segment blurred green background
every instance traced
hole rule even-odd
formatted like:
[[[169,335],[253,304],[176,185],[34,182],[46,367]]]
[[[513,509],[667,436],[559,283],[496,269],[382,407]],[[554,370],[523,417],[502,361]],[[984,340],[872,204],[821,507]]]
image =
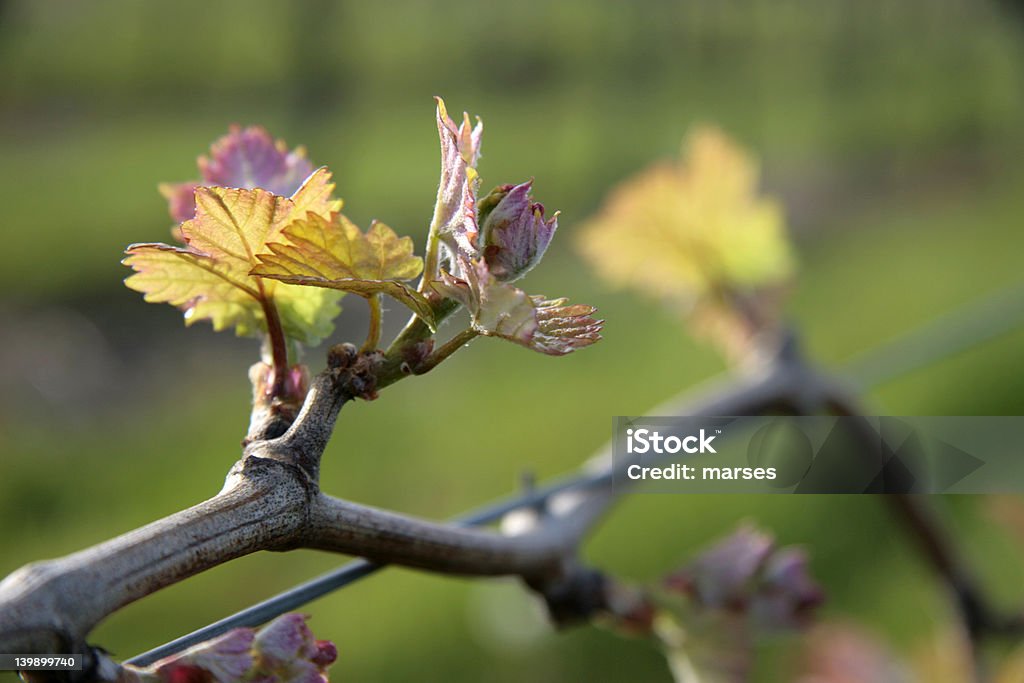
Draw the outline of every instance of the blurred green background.
[[[257,342],[184,327],[174,308],[150,306],[121,285],[120,251],[130,242],[166,240],[170,221],[155,184],[195,177],[194,159],[232,123],[259,123],[333,169],[349,216],[362,225],[377,217],[421,244],[433,203],[438,168],[432,94],[485,119],[483,185],[535,178],[536,197],[561,213],[559,238],[527,288],[596,304],[608,322],[602,344],[557,360],[483,340],[430,375],[389,388],[378,401],[347,406],[325,460],[322,488],[354,500],[441,519],[511,490],[525,470],[546,478],[574,467],[607,440],[613,415],[639,414],[724,369],[713,351],[692,341],[680,321],[644,298],[609,290],[593,277],[573,250],[574,233],[610,186],[653,161],[676,154],[681,137],[694,122],[716,122],[763,158],[764,187],[784,201],[803,269],[788,311],[815,357],[832,366],[967,302],[1020,280],[1024,262],[1024,21],[1015,4],[964,0],[805,0],[467,3],[419,2],[94,2],[0,1],[0,178],[3,240],[0,283],[0,576],[31,560],[65,555],[216,494],[248,421],[247,368],[257,355]],[[315,633],[338,643],[337,680],[668,681],[658,650],[589,627],[552,634],[516,586],[390,570],[310,605]],[[907,653],[947,628],[951,607],[878,501],[867,497],[632,496],[624,500],[587,546],[592,561],[627,578],[655,578],[743,519],[754,519],[786,541],[806,545],[831,598],[824,616],[859,621]],[[338,565],[344,557],[299,552],[255,555],[204,574],[123,610],[100,626],[92,640],[127,658]],[[866,402],[877,414],[1024,414],[1023,330],[874,388]],[[986,498],[942,500],[979,572],[1003,602],[1024,601],[1020,553],[988,518]],[[784,680],[800,643],[785,637],[764,647],[758,680]],[[362,338],[366,316],[360,301],[351,300],[332,342]],[[307,358],[316,370],[324,354],[316,349]]]

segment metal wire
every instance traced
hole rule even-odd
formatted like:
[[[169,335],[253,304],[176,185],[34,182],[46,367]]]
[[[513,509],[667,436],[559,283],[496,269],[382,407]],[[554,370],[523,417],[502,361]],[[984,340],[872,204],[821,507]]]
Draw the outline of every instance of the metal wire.
[[[850,377],[862,388],[872,387],[994,339],[1024,325],[1024,283],[1018,283],[946,314],[908,333],[857,356],[842,366],[841,372]],[[239,627],[254,627],[373,574],[386,566],[363,560],[356,560],[207,626],[129,659],[126,664],[144,666]],[[454,526],[482,526],[498,521],[506,514],[514,510],[540,505],[556,494],[574,488],[585,489],[607,483],[612,476],[610,469],[567,476],[541,487],[491,503],[451,520]]]

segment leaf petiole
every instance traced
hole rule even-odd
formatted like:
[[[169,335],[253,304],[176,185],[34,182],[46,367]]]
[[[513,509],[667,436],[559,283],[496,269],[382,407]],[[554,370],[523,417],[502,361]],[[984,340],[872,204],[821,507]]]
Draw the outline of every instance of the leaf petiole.
[[[369,321],[369,327],[367,337],[361,348],[361,352],[366,353],[376,350],[379,344],[381,336],[381,319],[382,315],[380,298],[380,294],[375,294],[366,298],[369,305],[370,316]]]
[[[259,299],[265,318],[267,330],[267,337],[271,350],[273,373],[273,383],[270,389],[270,398],[276,398],[284,397],[286,390],[286,382],[288,370],[288,352],[287,341],[278,311],[273,301],[264,294]]]

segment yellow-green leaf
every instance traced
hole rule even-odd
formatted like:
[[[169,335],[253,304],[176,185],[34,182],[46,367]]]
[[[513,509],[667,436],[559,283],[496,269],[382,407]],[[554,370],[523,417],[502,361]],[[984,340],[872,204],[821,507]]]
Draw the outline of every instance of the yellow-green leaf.
[[[182,224],[181,233],[184,241],[193,249],[216,259],[239,275],[244,275],[252,266],[257,252],[272,234],[276,224],[281,222],[292,212],[289,200],[260,189],[251,190],[215,187],[199,187],[195,193],[197,208],[196,218]]]
[[[276,284],[265,282],[263,287],[271,292],[274,301],[278,309],[286,336],[311,346],[319,343],[333,332],[335,318],[340,314],[341,308],[338,302],[344,296],[344,292],[321,289],[312,289],[284,283]]]
[[[341,211],[344,202],[332,197],[336,186],[332,181],[332,173],[325,167],[321,167],[308,177],[294,194],[290,197],[291,203],[290,211],[281,218],[281,222],[274,226],[278,229],[284,228],[292,220],[301,218],[312,212],[327,219],[334,213]]]
[[[700,128],[691,135],[681,164],[656,164],[613,191],[599,214],[582,230],[579,243],[582,251],[602,274],[616,284],[632,286],[657,296],[700,302],[722,291],[748,291],[783,283],[794,270],[794,259],[786,237],[783,215],[777,203],[758,194],[759,169],[756,161],[716,128]]]
[[[401,281],[416,278],[422,272],[423,260],[414,255],[412,239],[405,237],[399,238],[387,225],[374,221],[365,235],[343,214],[334,214],[328,219],[310,212],[306,218],[292,221],[282,232],[281,241],[267,244],[268,252],[257,254],[258,263],[251,271],[253,275],[287,283],[352,292],[367,297],[379,294],[387,294],[407,306],[433,328],[435,323],[432,309],[426,298]]]
[[[261,189],[205,188],[196,189],[196,217],[182,224],[180,231],[187,248],[156,244],[143,244],[130,246],[124,263],[137,271],[125,281],[128,287],[145,293],[147,301],[164,302],[184,308],[188,324],[201,319],[209,319],[217,331],[233,326],[239,335],[252,334],[265,327],[265,310],[275,307],[287,336],[305,343],[314,344],[331,332],[333,319],[340,310],[336,303],[342,295],[337,292],[307,289],[255,278],[249,273],[257,263],[255,255],[265,249],[268,241],[280,238],[282,228],[303,210],[303,215],[327,215],[341,204],[329,197],[333,188],[328,170],[322,169],[312,174],[292,198],[279,197]]]
[[[217,331],[234,326],[239,335],[250,334],[262,324],[259,292],[244,279],[238,278],[230,269],[209,256],[189,249],[161,244],[134,244],[126,250],[127,258],[122,262],[137,271],[125,280],[127,287],[143,293],[146,302],[166,303],[185,309],[186,325],[205,319],[210,320]]]

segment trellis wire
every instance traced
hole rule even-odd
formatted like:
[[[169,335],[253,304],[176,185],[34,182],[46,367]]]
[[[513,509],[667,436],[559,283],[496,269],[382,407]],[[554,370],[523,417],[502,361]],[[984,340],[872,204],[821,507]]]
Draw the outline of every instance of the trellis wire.
[[[1024,323],[1024,283],[1018,283],[963,306],[924,325],[855,357],[842,366],[840,372],[852,378],[860,388],[869,388],[944,359],[1013,331]],[[127,660],[127,664],[144,666],[239,627],[254,627],[373,574],[386,566],[363,560],[356,560],[218,621]],[[510,496],[460,516],[450,522],[455,526],[484,526],[495,522],[511,511],[541,505],[554,495],[573,488],[585,489],[607,483],[611,477],[611,470],[567,476],[518,496]]]

